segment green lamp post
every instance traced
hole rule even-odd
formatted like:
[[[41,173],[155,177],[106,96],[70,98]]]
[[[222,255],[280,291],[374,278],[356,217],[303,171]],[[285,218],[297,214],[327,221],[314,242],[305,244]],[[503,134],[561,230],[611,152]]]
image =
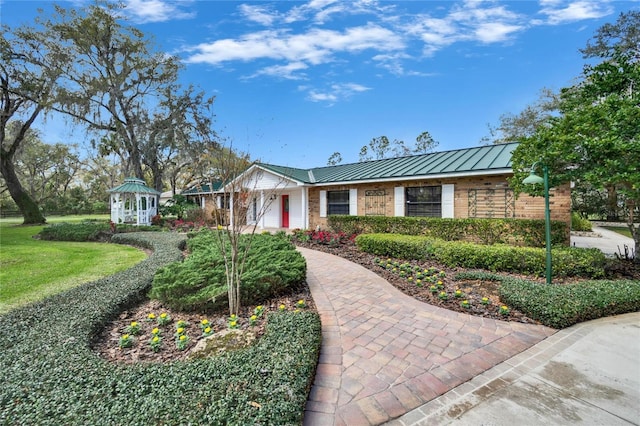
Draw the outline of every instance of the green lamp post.
[[[542,164],[543,174],[543,178],[535,174],[535,169],[539,162],[535,162],[531,168],[530,175],[523,180],[523,184],[532,184],[536,185],[542,183],[544,184],[545,210],[545,231],[546,253],[546,283],[551,285],[552,267],[551,242],[551,221],[550,217],[549,194],[548,166]]]

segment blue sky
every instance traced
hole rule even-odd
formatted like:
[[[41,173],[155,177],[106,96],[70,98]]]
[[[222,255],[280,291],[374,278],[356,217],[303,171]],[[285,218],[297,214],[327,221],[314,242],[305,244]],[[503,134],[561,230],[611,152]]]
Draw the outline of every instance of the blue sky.
[[[332,152],[341,152],[344,163],[358,161],[359,148],[378,136],[402,140],[410,146],[421,132],[428,131],[439,142],[438,151],[476,146],[488,132],[487,123],[496,124],[502,113],[517,113],[535,100],[544,86],[556,90],[573,84],[586,62],[578,51],[604,22],[615,22],[619,13],[640,8],[639,0],[619,1],[546,0],[532,1],[335,1],[329,0],[260,2],[184,0],[125,0],[128,19],[145,33],[154,36],[158,47],[183,59],[186,69],[182,76],[183,83],[199,85],[207,94],[216,96],[216,129],[238,149],[249,152],[252,158],[271,163],[299,167],[324,166]],[[39,8],[51,10],[53,2],[1,0],[0,21],[11,26],[33,22]],[[84,137],[55,119],[39,125],[45,142],[78,141]],[[80,6],[83,0],[56,2],[66,8]]]

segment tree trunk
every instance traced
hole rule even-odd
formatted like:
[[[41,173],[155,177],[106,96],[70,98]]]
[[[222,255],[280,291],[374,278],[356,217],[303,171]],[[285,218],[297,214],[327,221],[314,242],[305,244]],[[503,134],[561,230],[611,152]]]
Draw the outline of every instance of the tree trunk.
[[[618,195],[616,187],[612,185],[607,188],[607,221],[618,222],[619,218]]]
[[[15,171],[11,156],[2,154],[0,156],[0,171],[12,198],[20,210],[23,216],[23,224],[43,224],[47,221],[42,214],[37,204],[23,188]]]

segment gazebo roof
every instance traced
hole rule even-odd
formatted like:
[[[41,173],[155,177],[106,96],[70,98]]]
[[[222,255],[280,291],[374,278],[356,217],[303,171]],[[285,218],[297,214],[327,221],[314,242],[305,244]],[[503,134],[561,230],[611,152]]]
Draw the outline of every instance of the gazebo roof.
[[[146,184],[143,180],[136,178],[125,178],[124,183],[116,187],[109,189],[108,192],[113,193],[132,193],[155,194],[160,194],[160,192],[146,185]]]

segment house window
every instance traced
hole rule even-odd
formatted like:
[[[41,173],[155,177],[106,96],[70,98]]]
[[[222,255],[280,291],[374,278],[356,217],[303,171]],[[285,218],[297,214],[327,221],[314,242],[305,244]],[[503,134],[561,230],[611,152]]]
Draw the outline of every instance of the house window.
[[[349,190],[343,190],[339,191],[327,191],[327,215],[348,215],[350,211],[349,208],[350,205],[349,200]]]
[[[219,195],[218,194],[217,208],[220,209],[225,209],[229,210],[230,208],[230,204],[231,198],[230,194],[226,193],[223,194]]]
[[[406,205],[405,216],[411,216],[442,217],[442,186],[423,186],[421,187],[407,187],[405,194]]]

